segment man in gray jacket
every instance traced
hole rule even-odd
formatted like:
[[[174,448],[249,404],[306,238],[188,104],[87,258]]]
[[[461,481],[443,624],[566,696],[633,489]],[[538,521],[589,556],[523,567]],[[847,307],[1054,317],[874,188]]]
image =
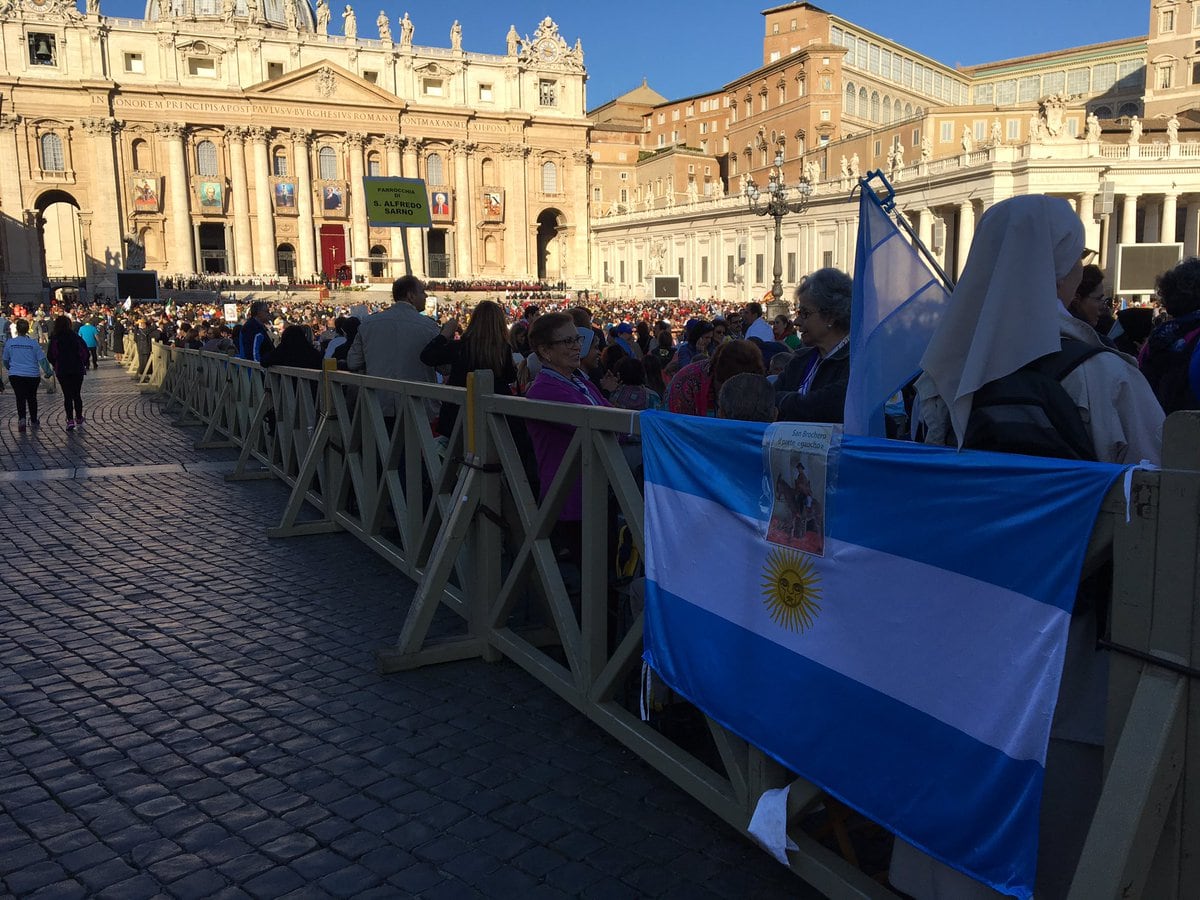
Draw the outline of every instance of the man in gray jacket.
[[[416,276],[406,275],[396,280],[392,285],[393,306],[369,316],[363,321],[347,356],[348,370],[376,377],[430,383],[436,381],[433,369],[421,363],[419,354],[440,330],[434,320],[422,314],[425,307],[426,293],[423,283]],[[392,418],[396,414],[394,396],[381,396],[381,407],[385,417]]]

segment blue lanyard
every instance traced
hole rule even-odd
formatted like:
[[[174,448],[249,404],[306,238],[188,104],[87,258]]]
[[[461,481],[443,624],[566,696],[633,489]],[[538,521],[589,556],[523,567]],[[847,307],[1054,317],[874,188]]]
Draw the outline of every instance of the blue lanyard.
[[[594,397],[588,389],[573,376],[568,378],[545,366],[542,370],[548,376],[559,380],[571,386],[582,394],[588,404],[594,406],[598,405]]]

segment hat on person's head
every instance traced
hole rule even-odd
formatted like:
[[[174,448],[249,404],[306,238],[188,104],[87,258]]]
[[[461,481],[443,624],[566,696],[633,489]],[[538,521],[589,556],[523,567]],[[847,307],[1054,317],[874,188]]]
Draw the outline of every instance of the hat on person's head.
[[[614,333],[619,334],[633,334],[633,328],[631,324],[627,322],[621,322],[615,326]]]
[[[1124,332],[1129,338],[1135,341],[1142,341],[1147,339],[1153,328],[1154,310],[1150,307],[1130,307],[1116,312],[1116,317],[1121,325]]]
[[[577,331],[581,339],[581,350],[580,348],[581,357],[586,357],[592,348],[595,338],[595,332],[591,329],[578,326]]]

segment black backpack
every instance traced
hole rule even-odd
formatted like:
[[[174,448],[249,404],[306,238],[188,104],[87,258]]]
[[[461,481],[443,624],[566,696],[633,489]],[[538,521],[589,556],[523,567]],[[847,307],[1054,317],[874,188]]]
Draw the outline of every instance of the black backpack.
[[[1063,337],[1060,350],[1035,360],[1015,372],[984,385],[975,393],[963,444],[965,448],[1069,459],[1096,461],[1093,442],[1077,407],[1062,385],[1061,381],[1081,363],[1106,349]]]

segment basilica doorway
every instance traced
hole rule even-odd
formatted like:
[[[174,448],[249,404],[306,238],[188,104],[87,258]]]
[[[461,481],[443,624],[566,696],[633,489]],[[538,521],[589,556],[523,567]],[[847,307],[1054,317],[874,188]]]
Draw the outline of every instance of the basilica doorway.
[[[74,197],[63,191],[54,190],[43,194],[35,205],[35,225],[42,279],[46,282],[61,286],[83,286],[87,273],[87,251],[82,230],[79,205]]]
[[[563,234],[565,226],[565,220],[561,211],[552,208],[543,211],[537,218],[536,246],[537,250],[537,276],[540,281],[552,283],[563,280]]]
[[[344,226],[339,224],[322,224],[320,228],[320,242],[321,264],[324,281],[331,281],[348,282],[350,269],[347,261],[346,242]]]
[[[199,250],[202,273],[212,275],[225,274],[229,272],[226,244],[226,225],[221,222],[203,222],[198,226]]]

